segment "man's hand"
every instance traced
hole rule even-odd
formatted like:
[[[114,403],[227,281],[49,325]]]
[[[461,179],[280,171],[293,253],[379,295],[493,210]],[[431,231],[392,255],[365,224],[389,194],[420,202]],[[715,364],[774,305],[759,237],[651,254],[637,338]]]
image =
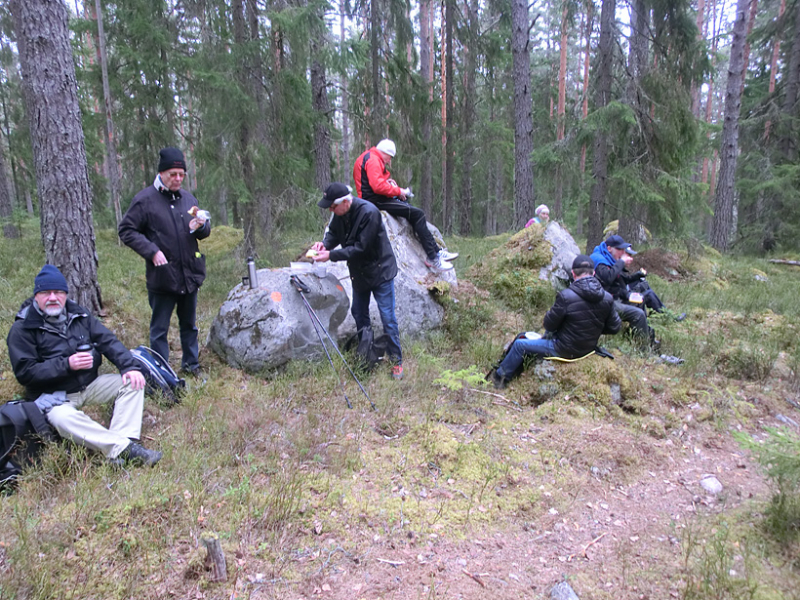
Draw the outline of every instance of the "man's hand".
[[[646,269],[642,268],[643,269],[640,269],[641,274],[643,277],[647,275],[647,273]]]
[[[323,248],[318,250],[318,254],[312,258],[314,262],[325,262],[329,260],[330,256],[330,252]]]
[[[135,370],[133,371],[129,371],[122,375],[122,380],[124,384],[129,384],[132,389],[136,391],[144,389],[147,382],[141,372]]]
[[[633,259],[628,253],[622,255],[621,259],[626,266],[632,264],[633,260]]]
[[[91,352],[77,352],[69,357],[68,361],[70,369],[74,371],[91,369],[93,365],[94,359]]]
[[[162,266],[167,264],[168,262],[163,252],[159,250],[152,258],[152,261],[155,266]]]
[[[312,245],[311,249],[318,252],[321,251],[325,250],[325,248],[322,242],[317,242]]]

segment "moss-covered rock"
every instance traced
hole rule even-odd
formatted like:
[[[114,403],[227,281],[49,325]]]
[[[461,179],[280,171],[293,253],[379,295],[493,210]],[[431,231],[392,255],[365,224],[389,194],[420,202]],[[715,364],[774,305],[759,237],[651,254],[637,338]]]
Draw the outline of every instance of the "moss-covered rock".
[[[490,291],[503,301],[509,308],[516,310],[548,308],[553,299],[554,293],[550,282],[539,280],[539,270],[550,264],[552,257],[552,249],[550,244],[544,237],[542,227],[529,227],[513,235],[505,244],[489,253],[482,261],[472,266],[468,272],[469,278],[481,287]]]

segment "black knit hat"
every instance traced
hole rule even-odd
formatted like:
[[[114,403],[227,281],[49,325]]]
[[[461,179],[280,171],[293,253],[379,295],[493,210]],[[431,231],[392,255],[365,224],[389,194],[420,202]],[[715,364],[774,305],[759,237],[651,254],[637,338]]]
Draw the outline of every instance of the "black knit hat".
[[[56,266],[46,264],[35,278],[34,283],[34,295],[44,291],[52,291],[54,290],[68,292],[68,285],[65,278]]]
[[[158,171],[159,173],[178,168],[186,170],[186,165],[184,155],[180,149],[173,147],[166,147],[159,151],[160,160],[158,167]]]

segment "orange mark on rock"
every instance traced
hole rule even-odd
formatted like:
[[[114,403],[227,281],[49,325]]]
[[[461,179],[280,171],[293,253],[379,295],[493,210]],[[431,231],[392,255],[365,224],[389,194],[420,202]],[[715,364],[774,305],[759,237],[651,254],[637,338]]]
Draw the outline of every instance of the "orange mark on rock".
[[[279,291],[275,291],[271,293],[271,298],[274,302],[279,303],[282,299],[282,295]]]
[[[337,284],[336,287],[339,291],[344,291],[342,286]]]

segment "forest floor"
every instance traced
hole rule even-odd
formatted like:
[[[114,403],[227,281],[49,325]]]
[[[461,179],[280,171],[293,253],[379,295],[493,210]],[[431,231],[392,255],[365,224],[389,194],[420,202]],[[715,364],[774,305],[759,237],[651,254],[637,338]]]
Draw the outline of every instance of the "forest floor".
[[[346,386],[355,408],[346,409],[338,383],[326,362],[295,364],[268,380],[231,369],[205,349],[201,356],[209,381],[194,381],[180,406],[148,400],[144,422],[144,443],[165,452],[156,468],[118,471],[85,453],[56,446],[46,452],[41,466],[28,474],[15,495],[0,499],[0,600],[62,598],[306,599],[550,599],[553,586],[565,580],[581,600],[800,599],[799,543],[778,544],[764,523],[773,490],[764,470],[742,443],[743,435],[763,443],[774,426],[798,434],[799,274],[758,260],[710,257],[702,264],[685,264],[678,255],[663,253],[663,262],[644,254],[653,286],[672,309],[689,312],[687,320],[653,319],[665,352],[686,358],[676,366],[639,350],[623,336],[603,339],[617,359],[590,358],[576,363],[533,366],[501,392],[479,380],[519,326],[540,324],[543,309],[529,310],[523,319],[508,307],[486,305],[485,295],[462,276],[458,306],[442,333],[404,347],[405,380],[396,382],[384,368],[362,379],[378,410],[372,411],[351,380]],[[135,257],[118,253],[111,237],[99,246],[107,278],[103,296],[114,299],[105,322],[131,347],[146,335],[148,311]],[[203,288],[200,328],[206,332],[237,273],[229,247],[209,253],[210,273],[233,273]],[[217,534],[227,559],[228,580],[212,582],[201,537]],[[3,275],[13,293],[0,303],[6,329],[28,286],[28,276]],[[0,390],[9,395],[18,389],[3,353]],[[712,493],[700,484],[711,476],[722,486]],[[0,253],[25,257],[25,252],[0,246]]]

